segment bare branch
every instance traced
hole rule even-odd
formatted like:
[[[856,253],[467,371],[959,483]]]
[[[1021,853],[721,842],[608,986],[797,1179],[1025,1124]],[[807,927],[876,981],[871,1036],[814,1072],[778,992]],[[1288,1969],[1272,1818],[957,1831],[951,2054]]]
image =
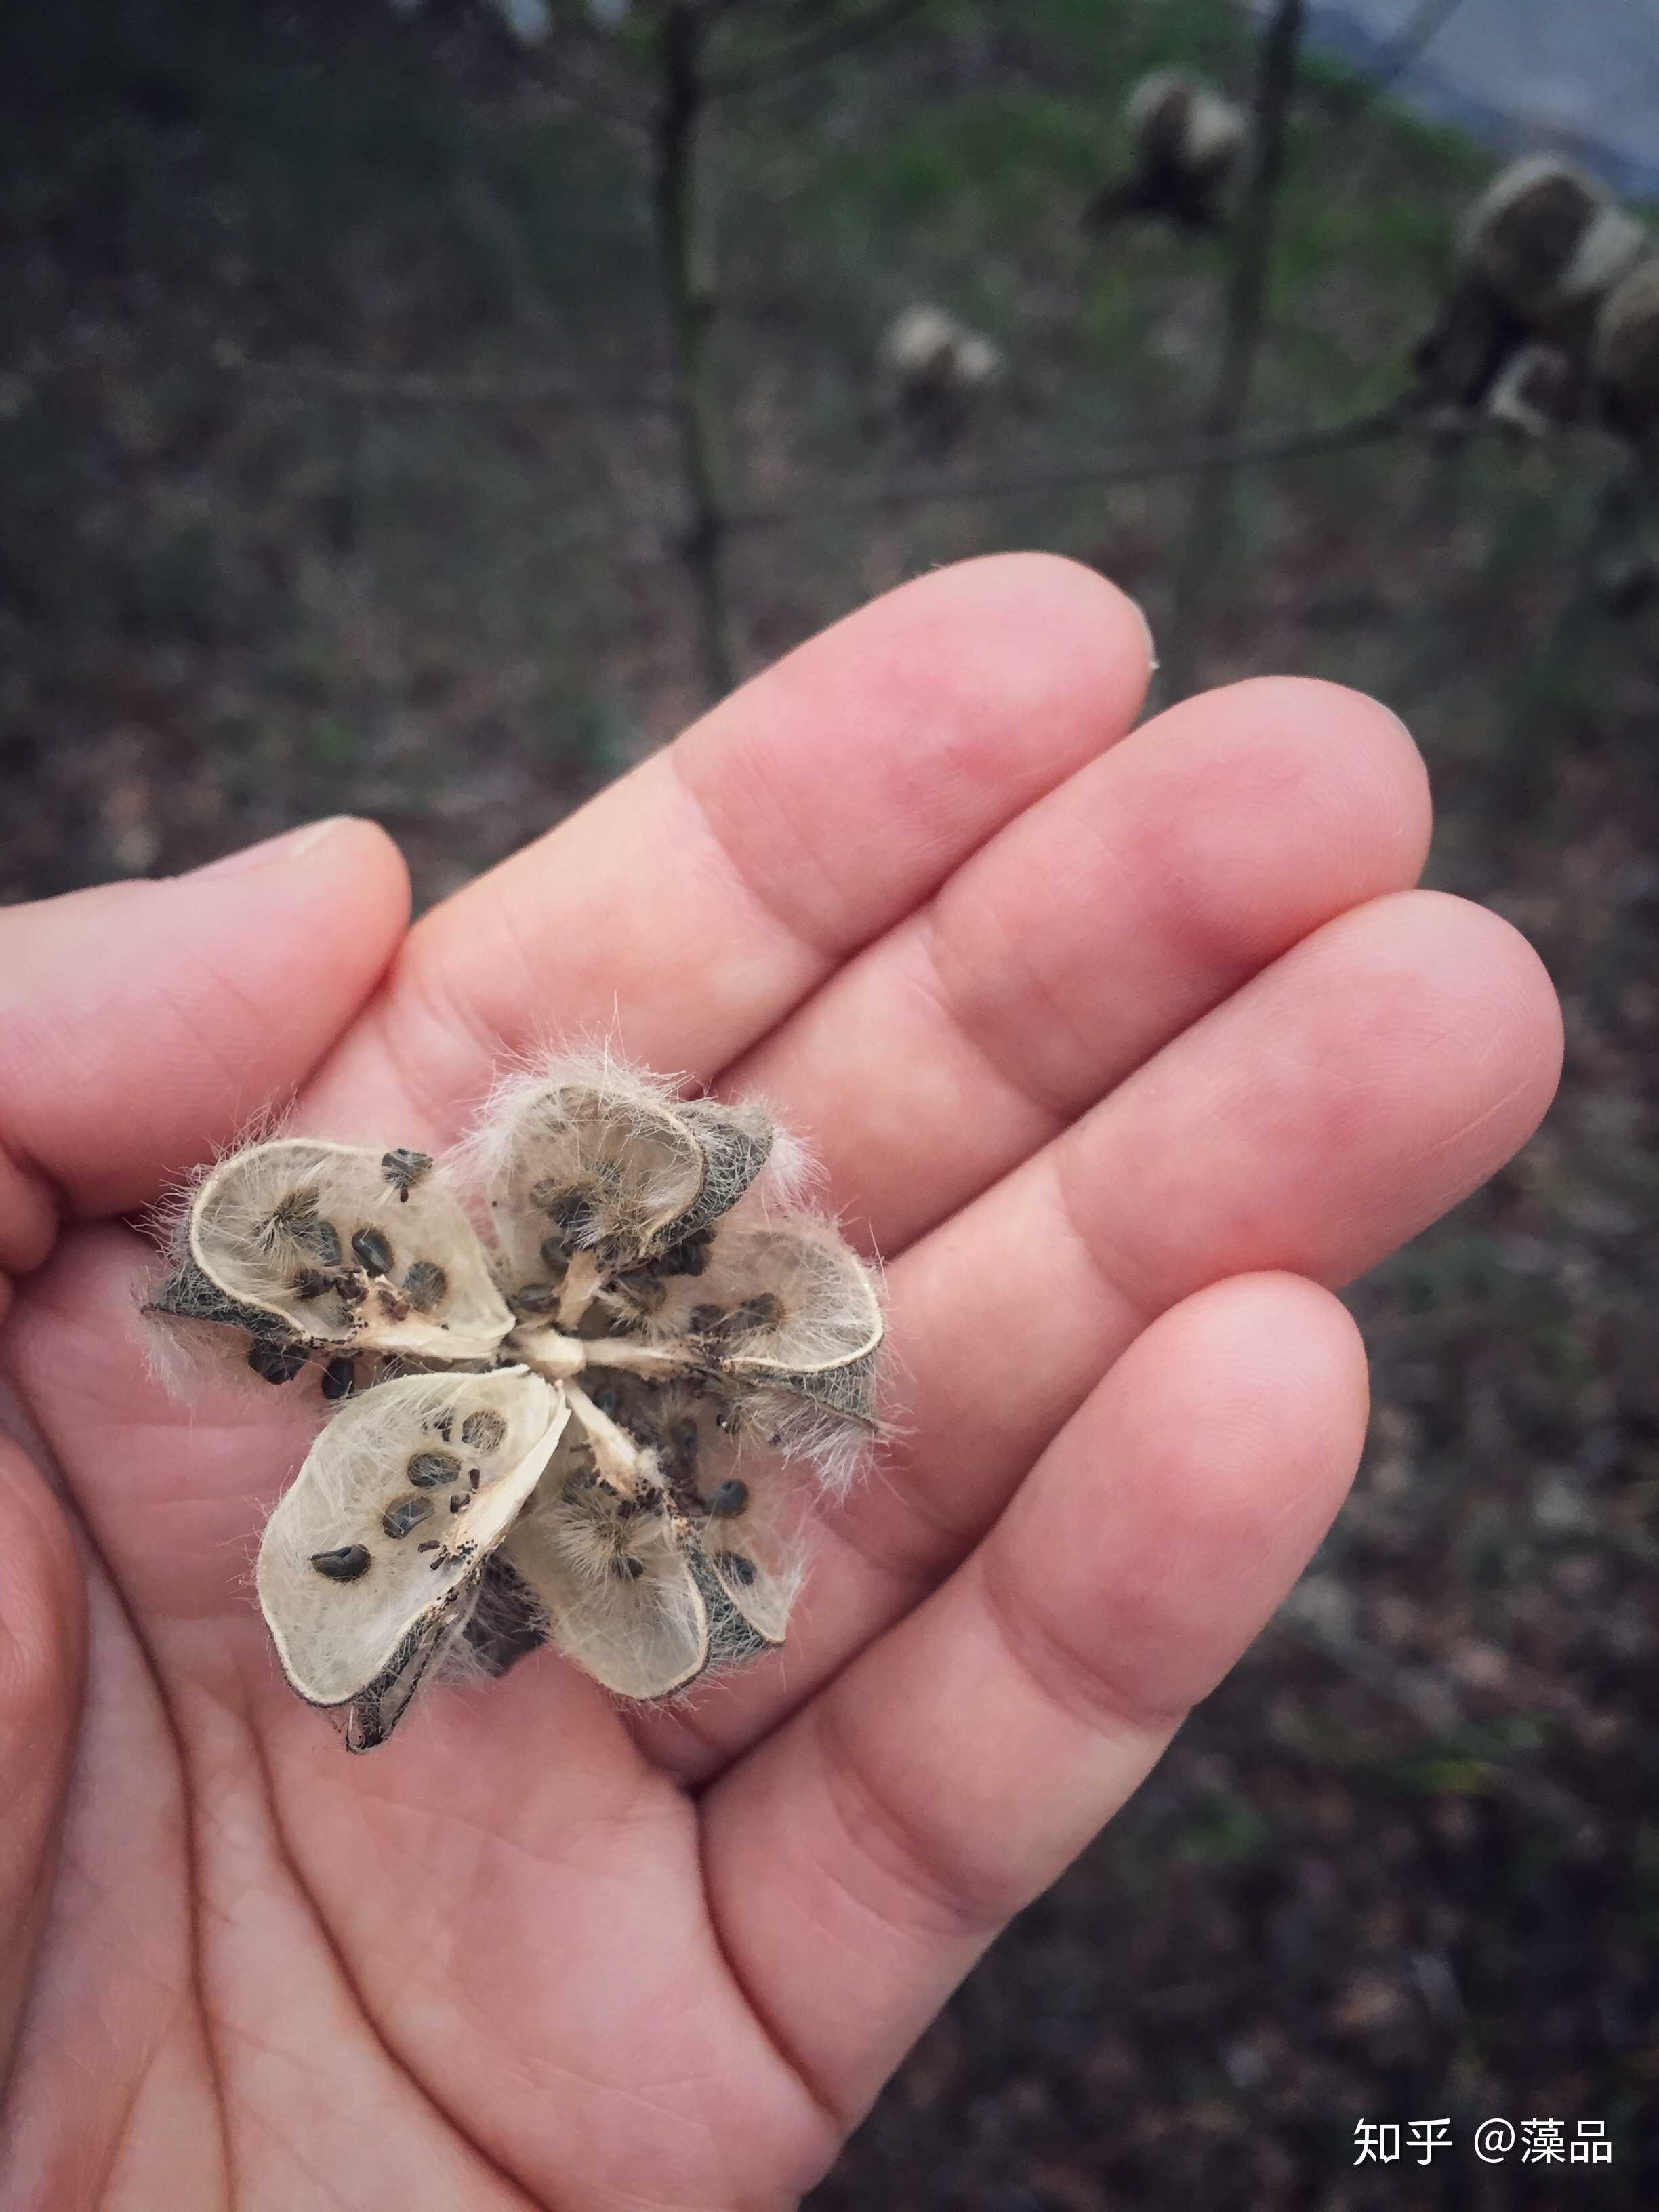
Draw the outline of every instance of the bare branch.
[[[1103,484],[1141,483],[1246,466],[1268,465],[1385,441],[1406,434],[1412,423],[1403,402],[1322,428],[1303,429],[1253,441],[1212,441],[1172,449],[1167,441],[1124,449],[1082,465],[939,484],[898,485],[842,496],[819,495],[804,502],[732,512],[725,518],[728,531],[767,529],[837,515],[1018,496],[1031,491]]]
[[[1286,129],[1304,18],[1304,0],[1275,0],[1258,49],[1251,165],[1236,230],[1235,254],[1226,305],[1224,336],[1211,400],[1204,419],[1206,434],[1219,441],[1236,434],[1248,403],[1262,337],[1278,195],[1285,168]],[[1205,586],[1223,556],[1231,515],[1229,472],[1218,469],[1201,480],[1194,499],[1176,582],[1170,627],[1165,681],[1173,696],[1180,696]]]
[[[653,138],[653,195],[659,266],[676,377],[675,410],[689,519],[681,549],[696,605],[698,645],[703,684],[711,701],[724,696],[734,682],[725,582],[724,544],[727,526],[719,492],[717,417],[708,341],[713,304],[698,286],[696,268],[696,168],[700,128],[707,106],[702,63],[708,21],[690,0],[667,0],[656,39],[662,89]]]
[[[1422,0],[1390,46],[1384,49],[1371,67],[1355,81],[1325,94],[1322,102],[1327,120],[1346,123],[1384,94],[1411,68],[1461,6],[1463,0]]]
[[[861,16],[803,39],[763,62],[711,72],[706,82],[709,97],[726,97],[770,88],[813,68],[854,51],[890,32],[934,3],[933,0],[881,0]]]
[[[270,386],[319,390],[377,402],[486,409],[543,409],[618,415],[669,412],[674,404],[665,390],[609,391],[599,396],[588,387],[554,380],[514,380],[471,376],[451,378],[431,372],[380,370],[310,361],[287,362],[226,356],[213,362],[222,372]]]

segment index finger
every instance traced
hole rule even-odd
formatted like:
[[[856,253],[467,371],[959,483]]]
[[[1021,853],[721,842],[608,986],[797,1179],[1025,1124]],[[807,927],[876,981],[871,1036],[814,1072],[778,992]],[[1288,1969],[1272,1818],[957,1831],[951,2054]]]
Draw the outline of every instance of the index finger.
[[[1134,603],[1091,570],[1046,555],[984,558],[921,578],[864,608],[788,655],[570,818],[434,910],[411,933],[373,1014],[325,1069],[309,1108],[443,1140],[501,1059],[568,1034],[617,1030],[623,1050],[652,1065],[708,1079],[763,1036],[847,957],[908,911],[1003,823],[1129,731],[1151,672],[1150,638]]]

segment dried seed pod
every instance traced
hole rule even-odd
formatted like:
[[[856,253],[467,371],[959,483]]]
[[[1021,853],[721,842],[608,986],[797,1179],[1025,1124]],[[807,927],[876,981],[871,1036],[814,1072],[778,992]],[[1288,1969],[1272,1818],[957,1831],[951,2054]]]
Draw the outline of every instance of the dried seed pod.
[[[491,1280],[482,1250],[459,1205],[430,1179],[393,1191],[372,1152],[310,1139],[285,1138],[228,1158],[204,1182],[189,1211],[189,1258],[194,1267],[234,1305],[265,1316],[264,1327],[285,1330],[305,1345],[404,1352],[457,1360],[491,1356],[510,1328],[512,1317]],[[373,1297],[362,1269],[320,1271],[315,1263],[324,1230],[337,1254],[339,1221],[359,1223],[358,1237],[377,1226],[365,1217],[401,1200],[397,1249],[405,1256],[403,1293],[377,1283]],[[419,1304],[408,1291],[412,1278],[420,1292]]]
[[[676,1098],[659,1080],[592,1060],[509,1086],[471,1160],[487,1176],[507,1282],[521,1285],[517,1326],[470,1226],[425,1160],[288,1139],[240,1153],[207,1177],[188,1213],[186,1248],[153,1304],[170,1316],[242,1329],[260,1372],[287,1376],[314,1354],[325,1363],[325,1395],[351,1389],[360,1353],[383,1378],[334,1416],[271,1517],[258,1558],[259,1596],[289,1680],[311,1702],[348,1708],[347,1743],[360,1750],[385,1739],[422,1678],[465,1640],[481,1583],[507,1595],[480,1632],[479,1649],[516,1651],[545,1636],[620,1695],[655,1698],[684,1686],[713,1661],[739,1659],[782,1641],[796,1577],[787,1516],[799,1491],[764,1455],[808,1456],[833,1480],[848,1449],[868,1434],[881,1318],[872,1278],[829,1224],[751,1205],[728,1218],[765,1165],[769,1203],[787,1207],[799,1159],[758,1110]]]
[[[792,1604],[802,1581],[807,1497],[763,1445],[756,1449],[720,1421],[718,1406],[710,1397],[670,1385],[656,1393],[663,1414],[659,1468],[684,1530],[682,1543],[708,1611],[712,1665],[736,1663],[784,1643]]]
[[[702,1177],[696,1200],[672,1221],[671,1244],[659,1240],[653,1245],[653,1262],[664,1273],[697,1273],[696,1266],[688,1262],[688,1255],[750,1188],[773,1154],[776,1133],[765,1111],[752,1103],[731,1103],[707,1097],[678,1103],[677,1115],[690,1130],[702,1156]]]
[[[515,1080],[498,1091],[472,1148],[505,1256],[506,1280],[531,1289],[546,1275],[558,1277],[567,1322],[574,1320],[604,1279],[651,1269],[671,1250],[679,1255],[742,1196],[765,1164],[772,1146],[771,1125],[759,1109],[708,1100],[679,1101],[662,1081],[605,1060],[555,1062],[542,1076]]]
[[[1590,372],[1600,408],[1610,425],[1641,446],[1659,442],[1659,258],[1641,262],[1607,298],[1597,318],[1590,351]]]
[[[383,1707],[386,1693],[376,1686],[406,1670],[409,1654],[466,1588],[480,1556],[497,1544],[535,1488],[568,1419],[561,1393],[520,1367],[481,1375],[437,1375],[382,1383],[347,1403],[322,1431],[296,1479],[272,1513],[260,1549],[257,1575],[259,1599],[289,1680],[308,1702],[331,1707],[374,1694]],[[430,1552],[387,1534],[387,1518],[407,1502],[416,1464],[428,1457],[433,1419],[447,1416],[453,1425],[482,1411],[503,1422],[502,1443],[484,1465],[462,1542]],[[320,1562],[360,1553],[368,1556],[348,1582]]]
[[[712,1653],[708,1603],[685,1554],[683,1526],[668,1512],[617,1516],[614,1495],[602,1486],[568,1483],[557,1488],[551,1473],[501,1546],[501,1553],[542,1612],[546,1638],[608,1689],[634,1700],[662,1698],[690,1685],[706,1668]],[[618,1568],[623,1559],[632,1559],[637,1568]]]
[[[780,1223],[730,1223],[717,1237],[706,1273],[694,1282],[670,1282],[663,1309],[648,1321],[648,1342],[686,1340],[692,1363],[704,1366],[755,1442],[819,1462],[827,1480],[839,1484],[873,1425],[875,1374],[884,1327],[874,1279],[830,1224],[799,1218]]]
[[[1596,305],[1635,264],[1646,245],[1643,228],[1590,179],[1554,155],[1536,155],[1510,163],[1495,177],[1468,213],[1458,243],[1462,267],[1534,333],[1570,338],[1582,338]]]
[[[477,1596],[471,1585],[453,1590],[445,1609],[424,1620],[406,1637],[380,1674],[347,1705],[345,1742],[349,1752],[362,1753],[375,1748],[388,1738],[422,1683],[465,1635]]]
[[[799,1498],[771,1482],[726,1477],[716,1492],[728,1510],[709,1512],[696,1526],[697,1569],[709,1611],[714,1663],[736,1663],[784,1644],[793,1605],[801,1583],[803,1548]]]

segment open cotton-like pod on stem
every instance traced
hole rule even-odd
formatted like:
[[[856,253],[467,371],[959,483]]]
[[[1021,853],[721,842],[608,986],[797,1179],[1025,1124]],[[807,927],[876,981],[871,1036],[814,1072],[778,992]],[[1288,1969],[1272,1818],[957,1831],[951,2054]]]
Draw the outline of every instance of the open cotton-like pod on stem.
[[[1531,331],[1544,336],[1581,337],[1597,304],[1637,261],[1647,243],[1642,227],[1589,178],[1558,157],[1540,155],[1510,163],[1493,179],[1465,217],[1460,243],[1462,267]]]
[[[881,410],[902,426],[921,451],[939,454],[953,447],[1007,379],[1008,364],[1003,350],[992,338],[935,304],[917,301],[896,315],[882,337],[878,364]]]
[[[1085,226],[1099,230],[1126,216],[1162,216],[1186,229],[1204,230],[1221,228],[1226,191],[1242,167],[1251,134],[1250,118],[1243,108],[1200,80],[1179,72],[1158,71],[1139,79],[1131,88],[1123,113],[1130,150],[1127,173],[1102,190],[1085,213]]]

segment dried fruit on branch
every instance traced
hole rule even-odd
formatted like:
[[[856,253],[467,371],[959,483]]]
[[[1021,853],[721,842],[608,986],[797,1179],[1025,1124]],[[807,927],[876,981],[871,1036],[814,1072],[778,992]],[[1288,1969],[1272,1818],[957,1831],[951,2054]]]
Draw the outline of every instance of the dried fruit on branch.
[[[1177,72],[1159,71],[1140,78],[1130,90],[1123,115],[1130,147],[1127,173],[1102,190],[1085,212],[1085,226],[1100,231],[1124,216],[1160,216],[1189,230],[1215,230],[1223,226],[1227,191],[1241,171],[1251,135],[1251,120],[1244,110],[1202,81]]]

